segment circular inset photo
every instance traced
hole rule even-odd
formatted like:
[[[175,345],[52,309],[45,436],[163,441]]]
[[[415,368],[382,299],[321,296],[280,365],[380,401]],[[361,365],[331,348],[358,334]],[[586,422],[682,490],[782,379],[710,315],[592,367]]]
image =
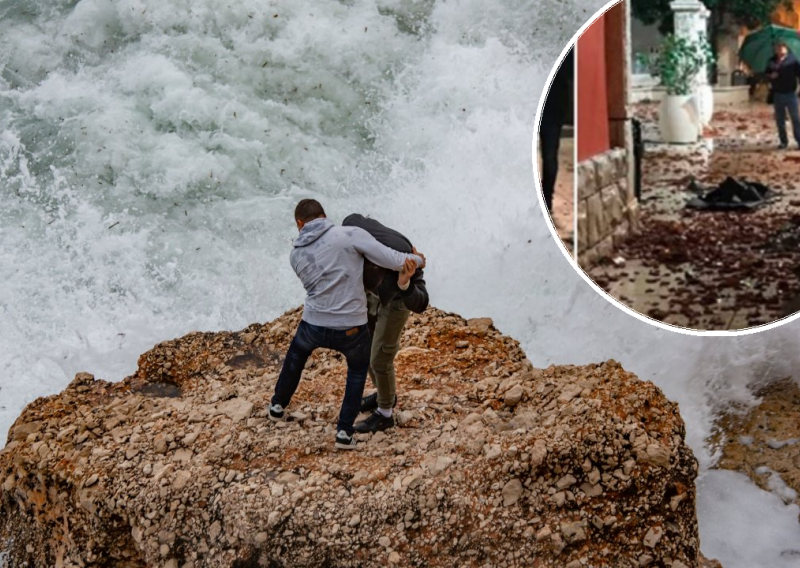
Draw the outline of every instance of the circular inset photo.
[[[723,29],[712,24],[713,14],[698,0],[673,2],[662,9],[629,0],[613,4],[587,25],[550,75],[550,86],[540,103],[535,140],[539,159],[534,161],[542,198],[560,238],[565,239],[562,216],[554,199],[554,179],[574,183],[572,199],[562,198],[574,207],[574,260],[592,283],[630,313],[665,327],[719,335],[758,330],[793,318],[800,309],[800,143],[800,115],[797,92],[800,85],[800,36],[795,28],[797,15],[778,8],[754,29],[735,24]],[[574,170],[574,176],[556,161],[566,139],[575,155],[565,160]],[[571,94],[564,95],[564,78],[574,68]]]

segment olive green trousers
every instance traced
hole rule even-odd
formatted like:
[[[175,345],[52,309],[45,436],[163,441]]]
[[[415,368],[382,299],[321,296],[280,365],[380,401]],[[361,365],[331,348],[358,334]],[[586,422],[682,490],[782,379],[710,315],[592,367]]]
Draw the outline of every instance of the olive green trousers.
[[[396,394],[396,375],[394,365],[394,359],[400,347],[400,340],[403,329],[410,315],[410,311],[405,306],[402,300],[395,300],[386,305],[381,305],[377,296],[371,293],[367,295],[370,323],[374,322],[374,328],[371,349],[371,357],[369,369],[369,375],[378,393],[378,407],[388,410],[393,408]]]

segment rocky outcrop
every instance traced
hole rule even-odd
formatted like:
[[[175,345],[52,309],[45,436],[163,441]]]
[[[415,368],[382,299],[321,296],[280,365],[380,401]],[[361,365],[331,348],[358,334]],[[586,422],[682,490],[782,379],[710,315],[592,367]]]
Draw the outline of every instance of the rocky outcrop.
[[[723,451],[717,467],[746,473],[761,489],[773,492],[787,503],[800,504],[800,412],[800,389],[794,379],[785,379],[762,387],[754,393],[760,400],[759,404],[744,413],[731,413],[723,417],[719,423],[720,430],[716,441]]]
[[[676,407],[651,383],[639,380],[612,360],[598,365],[533,368],[516,341],[500,334],[488,319],[469,320],[433,309],[410,319],[397,360],[400,389],[396,429],[362,438],[356,452],[337,452],[333,447],[334,426],[344,385],[345,363],[339,354],[319,350],[310,362],[291,408],[291,421],[275,425],[265,417],[283,354],[301,315],[297,309],[266,325],[253,325],[238,333],[196,333],[158,345],[140,358],[138,372],[120,383],[108,383],[80,373],[63,393],[31,403],[10,430],[8,444],[0,454],[0,535],[13,565],[43,566],[208,567],[289,566],[538,566],[542,567],[641,566],[682,568],[699,566],[699,549],[695,505],[696,460],[684,442],[684,425]]]

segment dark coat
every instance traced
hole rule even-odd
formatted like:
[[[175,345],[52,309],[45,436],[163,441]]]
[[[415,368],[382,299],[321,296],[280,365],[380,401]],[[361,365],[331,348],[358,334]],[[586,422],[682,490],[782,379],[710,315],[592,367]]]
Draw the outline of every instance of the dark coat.
[[[792,53],[788,53],[782,62],[778,63],[777,56],[773,56],[769,61],[766,71],[768,75],[774,72],[778,73],[777,79],[770,79],[773,92],[782,94],[793,93],[797,91],[798,87],[798,78],[800,78],[800,62]]]
[[[570,110],[569,106],[572,99],[571,92],[574,82],[574,51],[572,48],[566,55],[556,74],[554,75],[552,83],[546,97],[541,120],[546,124],[557,124],[560,128],[565,122]]]
[[[424,273],[423,269],[418,269],[411,278],[408,289],[404,291],[400,290],[397,284],[397,273],[378,267],[365,259],[364,274],[364,284],[366,289],[378,295],[382,304],[386,305],[396,299],[401,299],[407,308],[416,313],[421,313],[428,307],[429,298],[424,279]],[[352,214],[343,220],[342,226],[355,226],[364,229],[383,245],[403,253],[411,253],[413,247],[410,241],[402,234],[381,224],[376,220],[357,214]]]

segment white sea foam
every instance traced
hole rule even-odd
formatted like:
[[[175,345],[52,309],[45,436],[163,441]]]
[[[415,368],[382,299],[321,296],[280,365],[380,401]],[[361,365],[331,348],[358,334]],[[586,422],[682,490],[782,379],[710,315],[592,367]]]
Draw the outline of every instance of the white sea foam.
[[[706,555],[718,559],[725,568],[729,566],[759,568],[795,568],[800,565],[800,526],[798,519],[800,508],[796,505],[785,505],[779,497],[758,488],[743,474],[729,471],[710,470],[698,482],[698,520],[700,528],[702,549]]]
[[[800,438],[789,438],[791,439],[781,440],[770,439],[766,442],[769,447],[773,449],[780,449],[788,445],[793,445],[800,441]]]
[[[226,5],[210,0],[82,0],[76,3],[7,0],[0,5],[0,352],[0,430],[5,432],[27,402],[60,391],[76,372],[86,370],[106,380],[119,380],[134,370],[138,355],[156,343],[194,330],[236,329],[273,318],[302,301],[302,290],[286,261],[294,230],[290,212],[299,197],[318,196],[336,221],[353,211],[371,214],[408,234],[431,259],[427,275],[434,305],[470,316],[492,316],[501,330],[519,339],[534,364],[595,362],[613,357],[680,403],[689,441],[705,470],[716,457],[705,446],[715,412],[734,401],[752,403],[749,385],[792,374],[798,363],[797,324],[746,338],[692,338],[661,330],[628,317],[590,289],[566,261],[551,238],[534,199],[529,147],[535,107],[550,68],[571,35],[603,2],[540,0],[532,10],[528,1],[357,0],[334,2],[240,0]],[[726,524],[729,501],[711,507],[708,481],[700,487],[704,544],[713,519]],[[751,499],[780,512],[765,492],[752,492]],[[711,475],[718,493],[734,481]],[[763,562],[773,559],[766,532]],[[745,544],[731,539],[732,551]]]
[[[795,502],[798,496],[797,492],[786,484],[779,473],[766,466],[761,466],[756,468],[755,472],[758,474],[767,476],[767,487],[769,488],[770,492],[782,499],[787,504]]]

